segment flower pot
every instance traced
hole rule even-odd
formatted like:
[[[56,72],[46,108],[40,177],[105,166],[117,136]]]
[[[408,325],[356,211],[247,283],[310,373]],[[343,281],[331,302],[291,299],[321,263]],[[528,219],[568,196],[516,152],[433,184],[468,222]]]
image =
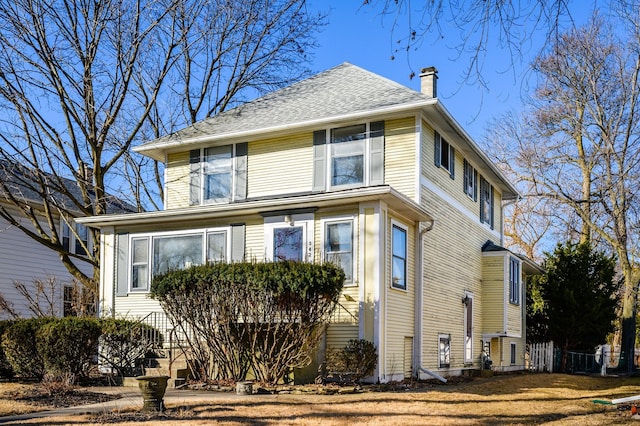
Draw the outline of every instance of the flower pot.
[[[163,399],[167,386],[169,376],[138,376],[136,379],[143,398],[143,411],[163,411]]]

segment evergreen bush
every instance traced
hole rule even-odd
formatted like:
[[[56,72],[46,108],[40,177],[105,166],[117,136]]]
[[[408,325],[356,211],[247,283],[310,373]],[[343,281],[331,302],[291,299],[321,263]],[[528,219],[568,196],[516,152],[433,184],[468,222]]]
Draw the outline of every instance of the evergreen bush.
[[[46,324],[55,319],[44,317],[43,318],[21,319],[17,320],[6,329],[2,336],[1,345],[7,359],[16,375],[24,379],[34,379],[41,380],[45,372],[45,368],[44,361],[38,351],[36,340],[36,336],[39,329]]]

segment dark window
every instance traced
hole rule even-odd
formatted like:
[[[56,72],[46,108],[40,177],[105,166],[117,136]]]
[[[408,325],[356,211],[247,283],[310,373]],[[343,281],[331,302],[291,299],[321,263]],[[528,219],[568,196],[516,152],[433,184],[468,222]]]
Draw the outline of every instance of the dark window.
[[[392,285],[394,288],[405,289],[407,288],[407,231],[394,224],[392,230]]]

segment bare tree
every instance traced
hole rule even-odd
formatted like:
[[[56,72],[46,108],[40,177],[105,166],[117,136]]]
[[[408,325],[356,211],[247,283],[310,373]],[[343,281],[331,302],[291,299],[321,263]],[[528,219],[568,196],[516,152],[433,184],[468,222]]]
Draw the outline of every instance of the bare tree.
[[[637,219],[640,151],[640,116],[638,111],[640,62],[640,32],[637,25],[639,21],[636,10],[619,15],[622,19],[609,25],[617,25],[616,31],[596,15],[587,26],[566,33],[535,62],[534,67],[540,80],[535,100],[525,113],[517,136],[511,139],[510,151],[506,151],[503,163],[520,180],[529,197],[549,200],[562,211],[569,209],[570,215],[561,223],[580,241],[603,245],[615,253],[624,281],[622,299],[622,351],[626,362],[631,360],[635,341],[635,313],[640,274],[637,262],[638,223]],[[620,32],[628,24],[626,33]]]
[[[160,207],[162,198],[161,165],[135,155],[129,149],[143,141],[153,139],[221,111],[262,91],[285,85],[307,73],[308,50],[314,45],[314,34],[323,23],[323,16],[307,14],[304,0],[137,0],[126,2],[115,0],[89,2],[78,0],[0,0],[0,103],[4,113],[0,125],[0,159],[11,179],[0,182],[0,194],[6,202],[18,208],[19,214],[0,205],[0,216],[40,243],[58,252],[64,265],[77,280],[95,290],[98,280],[99,243],[97,232],[91,231],[87,243],[73,225],[73,216],[106,214],[113,207],[111,195],[127,200],[137,210]],[[61,219],[84,245],[80,254],[65,247],[60,229]],[[88,275],[80,265],[87,263],[94,268]]]
[[[533,47],[536,51],[539,47],[531,45],[531,39],[534,34],[542,33],[548,44],[552,42],[566,25],[573,26],[569,0],[537,0],[530,2],[484,0],[462,1],[458,0],[446,1],[442,0],[413,2],[409,0],[364,0],[362,7],[381,11],[383,20],[391,20],[392,59],[403,52],[410,56],[412,51],[420,47],[429,38],[438,41],[442,40],[451,45],[451,38],[444,39],[443,27],[451,27],[459,29],[459,38],[453,40],[453,46],[461,57],[470,54],[464,73],[465,80],[475,80],[484,86],[483,71],[486,53],[494,43],[500,48],[509,52],[512,63],[522,58],[523,50]]]

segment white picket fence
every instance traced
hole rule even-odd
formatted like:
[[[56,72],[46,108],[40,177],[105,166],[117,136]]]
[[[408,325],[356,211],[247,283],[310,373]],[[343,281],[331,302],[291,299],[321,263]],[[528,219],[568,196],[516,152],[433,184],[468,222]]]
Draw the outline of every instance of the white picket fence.
[[[528,368],[530,371],[545,372],[553,373],[554,348],[553,341],[549,342],[530,344],[528,354]]]

